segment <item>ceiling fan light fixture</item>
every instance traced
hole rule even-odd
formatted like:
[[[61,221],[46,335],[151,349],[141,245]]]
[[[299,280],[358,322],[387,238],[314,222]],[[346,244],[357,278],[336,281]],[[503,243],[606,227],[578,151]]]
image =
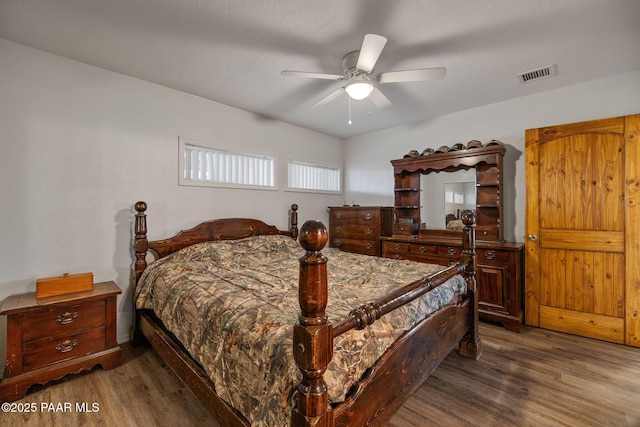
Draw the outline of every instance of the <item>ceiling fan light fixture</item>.
[[[386,110],[392,106],[391,102],[378,88],[378,84],[409,82],[419,82],[440,79],[445,77],[447,71],[444,67],[394,71],[388,71],[372,76],[372,72],[388,40],[383,36],[372,34],[366,34],[361,47],[359,51],[353,51],[345,55],[342,60],[343,75],[287,70],[282,71],[281,74],[287,76],[295,76],[320,79],[343,81],[347,84],[339,88],[315,102],[313,106],[323,105],[337,98],[345,92],[347,93],[349,102],[369,99],[372,105],[381,110]]]
[[[362,100],[366,98],[370,95],[373,90],[373,85],[368,82],[356,82],[346,85],[345,90],[351,99],[356,100]]]

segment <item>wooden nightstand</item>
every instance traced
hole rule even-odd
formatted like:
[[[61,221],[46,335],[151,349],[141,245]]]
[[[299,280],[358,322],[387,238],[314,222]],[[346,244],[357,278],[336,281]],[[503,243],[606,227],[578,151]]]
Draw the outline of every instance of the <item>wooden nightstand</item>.
[[[0,384],[0,402],[22,399],[30,386],[34,384],[43,384],[60,378],[67,374],[88,370],[99,364],[106,370],[119,366],[121,359],[121,351],[116,342],[116,296],[122,292],[114,282],[95,283],[92,290],[36,299],[35,292],[8,297],[3,304],[0,315],[7,315],[7,360],[3,378]]]

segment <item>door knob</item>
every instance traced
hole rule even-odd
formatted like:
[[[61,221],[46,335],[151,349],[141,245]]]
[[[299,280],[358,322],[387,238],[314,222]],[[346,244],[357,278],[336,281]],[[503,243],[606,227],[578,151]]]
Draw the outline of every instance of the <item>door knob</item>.
[[[535,241],[537,240],[537,236],[534,234],[530,234],[529,233],[528,238],[531,241]]]

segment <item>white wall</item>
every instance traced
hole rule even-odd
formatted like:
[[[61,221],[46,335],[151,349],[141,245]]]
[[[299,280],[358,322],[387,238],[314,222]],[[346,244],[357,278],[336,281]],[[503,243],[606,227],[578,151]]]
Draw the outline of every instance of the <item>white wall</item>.
[[[393,205],[393,170],[389,160],[401,158],[412,149],[418,150],[462,143],[475,139],[486,142],[494,138],[507,144],[504,172],[505,240],[524,241],[525,180],[524,157],[524,130],[532,128],[640,113],[640,70],[542,93],[443,116],[430,120],[346,139],[345,156],[346,182],[346,200],[356,200],[360,205]]]
[[[327,220],[326,206],[343,204],[344,197],[303,193],[185,187],[178,186],[178,136],[188,136],[212,142],[220,141],[248,151],[265,147],[278,155],[280,188],[285,182],[285,153],[303,159],[335,164],[343,164],[343,144],[341,140],[269,119],[170,89],[49,54],[0,39],[0,196],[0,303],[8,295],[35,290],[35,279],[64,273],[93,272],[97,281],[114,280],[124,291],[118,302],[118,341],[126,341],[132,317],[130,275],[132,263],[131,245],[133,204],[141,199],[148,203],[149,238],[168,237],[181,229],[190,228],[203,220],[221,217],[256,217],[286,230],[288,207],[294,202],[299,204],[300,224],[307,219]],[[0,316],[0,336],[4,338],[7,318]],[[0,343],[0,360],[6,352]]]

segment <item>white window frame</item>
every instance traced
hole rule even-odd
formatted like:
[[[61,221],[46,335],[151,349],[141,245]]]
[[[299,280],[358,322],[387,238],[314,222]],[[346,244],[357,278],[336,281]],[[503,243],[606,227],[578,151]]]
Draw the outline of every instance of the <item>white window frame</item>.
[[[264,153],[249,153],[227,148],[221,144],[215,145],[209,142],[204,141],[191,138],[179,137],[179,185],[184,186],[215,187],[241,189],[252,189],[273,191],[277,190],[277,165],[278,163],[276,155]],[[186,153],[189,146],[199,147],[205,150],[210,150],[213,152],[226,153],[239,156],[248,159],[271,159],[272,183],[264,185],[260,184],[254,184],[238,183],[223,181],[218,181],[203,179],[194,180],[186,176],[186,168],[188,164],[186,157]]]
[[[326,164],[304,161],[292,158],[287,158],[287,186],[286,191],[328,194],[343,194],[343,179],[344,179],[342,166],[331,164]],[[309,166],[313,168],[334,170],[338,171],[339,176],[337,181],[338,181],[339,190],[333,190],[317,188],[306,188],[292,187],[290,186],[291,176],[290,177],[291,172],[290,165],[292,163],[299,165]]]

